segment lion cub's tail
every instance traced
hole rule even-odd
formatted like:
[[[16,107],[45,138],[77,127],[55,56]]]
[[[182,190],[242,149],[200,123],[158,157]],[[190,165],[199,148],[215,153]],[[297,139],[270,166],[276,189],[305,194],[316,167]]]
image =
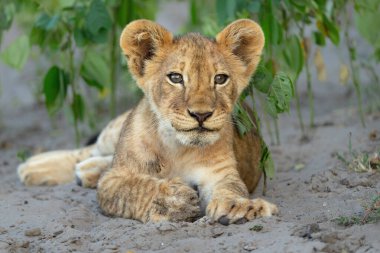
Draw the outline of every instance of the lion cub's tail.
[[[57,185],[72,182],[75,177],[74,170],[77,163],[86,159],[91,156],[91,152],[95,146],[93,145],[74,150],[63,150],[47,152],[33,156],[18,166],[17,171],[21,182],[28,186],[35,185]]]

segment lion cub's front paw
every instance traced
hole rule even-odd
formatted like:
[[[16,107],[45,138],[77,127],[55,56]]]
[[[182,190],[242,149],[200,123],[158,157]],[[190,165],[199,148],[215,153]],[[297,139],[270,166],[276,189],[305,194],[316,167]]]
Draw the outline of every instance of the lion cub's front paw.
[[[277,206],[262,199],[258,198],[253,200],[239,197],[237,198],[217,198],[212,200],[207,207],[206,212],[207,215],[212,218],[213,221],[217,221],[223,225],[234,224],[241,224],[253,219],[259,217],[271,216],[278,213],[278,209]]]
[[[177,179],[175,179],[167,182],[160,186],[160,192],[157,197],[153,202],[153,205],[150,214],[149,220],[154,221],[161,221],[165,220],[172,221],[193,221],[200,216],[200,212],[199,201],[198,197],[197,192]]]

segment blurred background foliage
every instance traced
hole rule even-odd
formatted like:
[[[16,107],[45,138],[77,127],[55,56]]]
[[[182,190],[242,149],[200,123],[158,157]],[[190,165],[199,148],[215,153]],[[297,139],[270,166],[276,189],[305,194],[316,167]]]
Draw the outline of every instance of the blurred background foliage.
[[[254,126],[260,128],[260,121],[256,125],[241,105],[247,100],[256,113],[260,111],[260,116],[271,137],[271,142],[279,144],[278,114],[289,111],[291,98],[295,98],[299,124],[303,136],[306,130],[315,126],[314,117],[313,85],[311,75],[311,64],[316,66],[319,80],[326,78],[324,63],[319,49],[331,41],[335,46],[345,47],[349,54],[349,61],[340,68],[340,80],[345,83],[351,80],[357,94],[359,118],[365,126],[362,105],[362,86],[359,75],[364,70],[379,85],[379,77],[374,67],[380,62],[380,2],[376,0],[230,0],[187,0],[189,7],[189,21],[182,32],[197,31],[209,36],[214,36],[227,24],[239,18],[247,18],[255,20],[262,26],[266,40],[266,44],[261,63],[248,88],[244,91],[234,112],[240,132],[243,134]],[[166,1],[142,0],[0,0],[0,44],[6,31],[16,22],[22,29],[22,34],[5,48],[1,47],[0,57],[3,62],[14,68],[22,70],[31,53],[31,49],[38,49],[38,57],[43,57],[48,63],[37,89],[51,115],[63,109],[75,128],[76,140],[80,141],[80,125],[88,125],[96,129],[98,128],[95,116],[100,110],[107,110],[111,118],[123,110],[119,108],[118,94],[122,85],[126,85],[128,93],[134,94],[134,102],[141,96],[128,73],[125,61],[121,55],[118,44],[119,36],[123,27],[130,21],[141,18],[154,20],[160,3]],[[300,73],[306,73],[306,79],[309,113],[308,124],[302,117],[298,89]],[[351,32],[358,32],[372,48],[373,52],[371,59],[358,59],[356,44]],[[380,101],[379,95],[370,91],[369,95]],[[316,48],[315,54],[311,56],[311,48]],[[99,108],[99,101],[103,102]]]

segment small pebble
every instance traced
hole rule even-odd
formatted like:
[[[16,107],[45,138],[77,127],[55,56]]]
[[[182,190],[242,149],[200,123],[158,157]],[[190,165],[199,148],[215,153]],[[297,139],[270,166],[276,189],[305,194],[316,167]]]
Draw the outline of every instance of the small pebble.
[[[164,223],[159,224],[156,228],[161,232],[166,232],[178,230],[178,228],[174,225],[173,224],[164,222]]]
[[[223,229],[216,227],[211,230],[212,233],[212,237],[215,238],[216,238],[224,234],[224,233]]]
[[[24,236],[40,236],[41,234],[41,229],[39,228],[36,228],[32,229],[26,230],[24,234],[26,235]]]
[[[28,241],[26,241],[24,242],[20,245],[22,248],[29,248],[30,244],[30,242]]]
[[[257,245],[253,243],[247,243],[243,245],[243,249],[246,251],[252,251],[257,249]]]
[[[2,234],[6,234],[8,231],[4,228],[0,227],[0,236]]]
[[[55,237],[63,233],[63,230],[59,230],[55,232],[53,234],[54,238]]]

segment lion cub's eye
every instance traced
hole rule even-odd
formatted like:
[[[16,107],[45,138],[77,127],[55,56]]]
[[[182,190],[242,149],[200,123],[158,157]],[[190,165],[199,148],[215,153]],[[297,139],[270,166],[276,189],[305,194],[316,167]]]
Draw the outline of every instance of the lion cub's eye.
[[[167,75],[171,82],[176,83],[184,84],[183,83],[183,76],[181,74],[177,73],[171,73]]]
[[[228,79],[228,76],[224,74],[219,74],[215,76],[214,79],[214,83],[217,84],[221,85],[225,83]]]

